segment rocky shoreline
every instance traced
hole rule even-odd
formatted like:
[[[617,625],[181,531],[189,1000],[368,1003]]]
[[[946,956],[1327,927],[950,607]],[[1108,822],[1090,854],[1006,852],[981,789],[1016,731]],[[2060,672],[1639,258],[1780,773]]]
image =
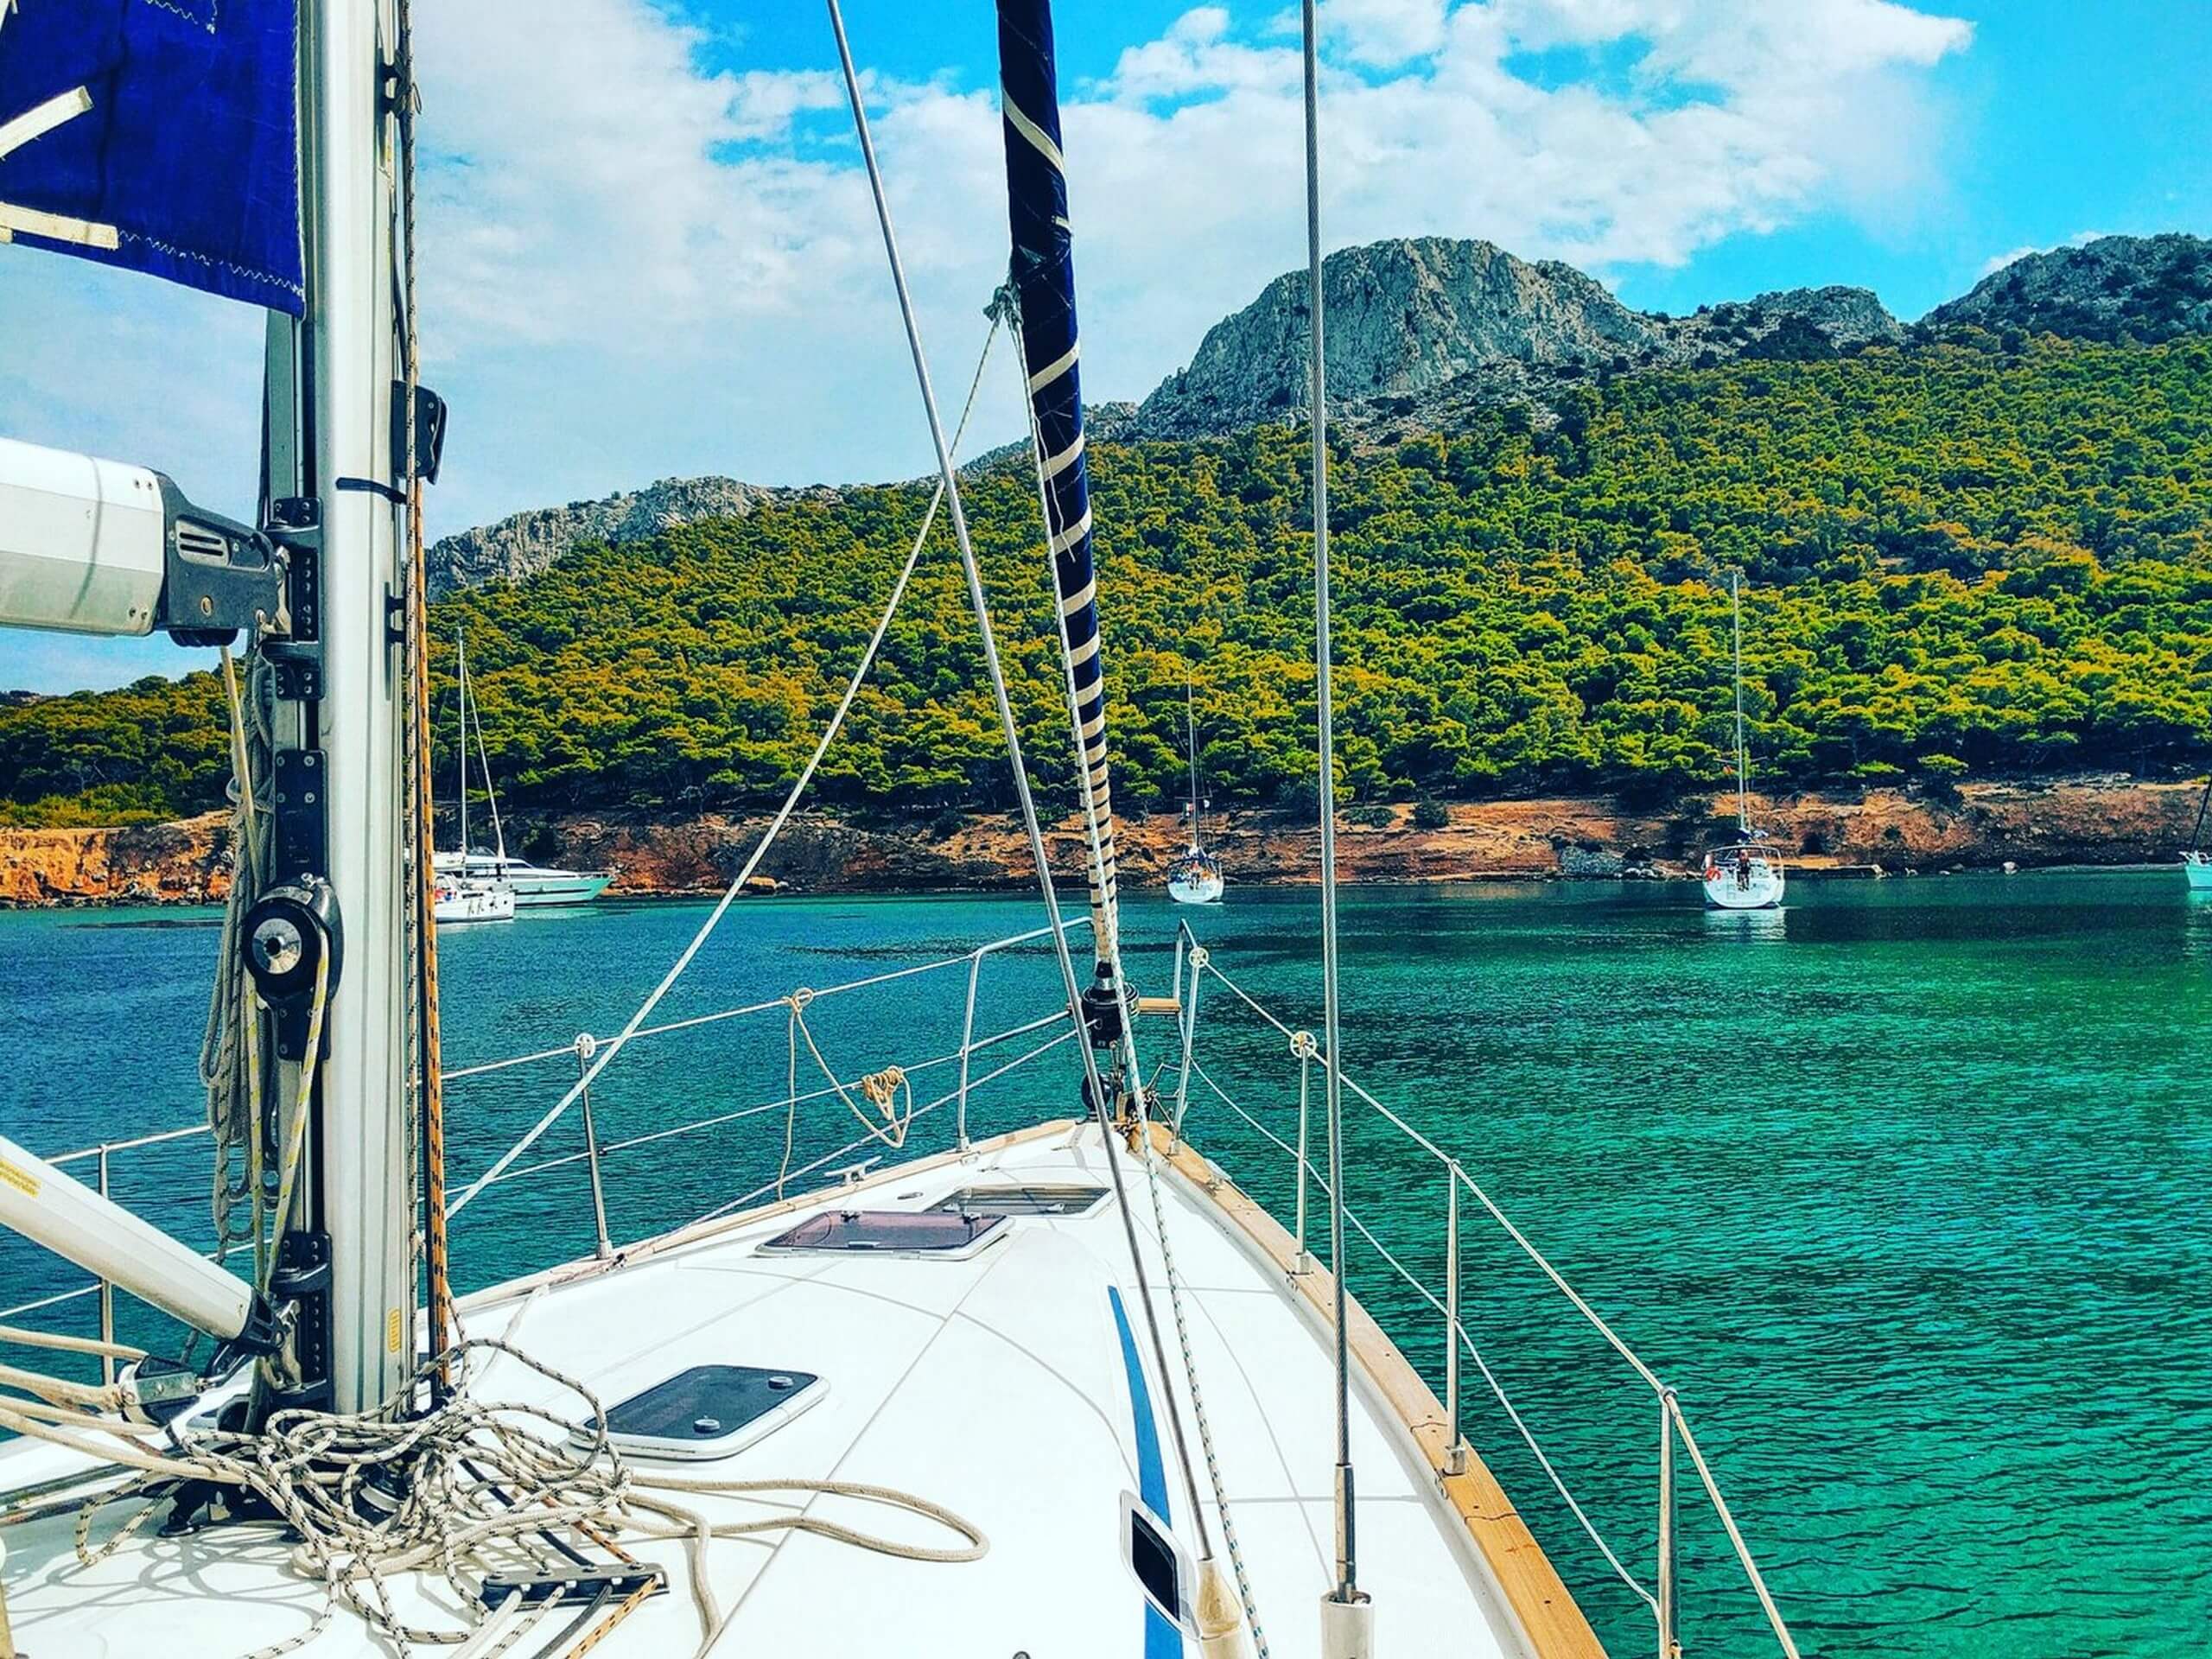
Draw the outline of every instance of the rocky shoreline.
[[[1870,789],[1754,798],[1754,809],[1798,875],[1882,875],[2014,866],[2129,865],[2174,860],[2190,833],[2201,785],[2104,775],[1962,785],[1955,790]],[[1380,884],[1486,880],[1668,878],[1688,875],[1702,848],[1728,833],[1732,801],[1703,796],[1645,809],[1594,796],[1451,804],[1444,824],[1416,827],[1410,806],[1391,808],[1386,823],[1346,822],[1338,836],[1345,880]],[[1008,814],[943,816],[925,823],[804,814],[795,817],[763,868],[763,888],[833,894],[1005,889],[1031,880],[1024,836]],[[222,815],[168,823],[102,829],[0,830],[0,907],[213,903],[228,893],[230,860]],[[616,893],[642,896],[719,893],[766,827],[766,817],[710,815],[678,820],[640,812],[530,817],[510,825],[511,842],[542,861],[617,871]],[[1302,885],[1314,880],[1318,834],[1305,823],[1274,811],[1234,811],[1209,823],[1208,837],[1239,886]],[[1185,836],[1173,814],[1124,820],[1119,852],[1125,884],[1157,887]],[[1048,832],[1055,869],[1080,880],[1084,842],[1072,818]]]

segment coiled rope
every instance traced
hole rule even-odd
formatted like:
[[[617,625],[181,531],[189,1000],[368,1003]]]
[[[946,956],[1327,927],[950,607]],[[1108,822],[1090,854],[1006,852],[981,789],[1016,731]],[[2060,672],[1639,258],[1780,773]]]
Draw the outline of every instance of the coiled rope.
[[[528,1402],[477,1400],[463,1388],[424,1417],[278,1411],[257,1435],[219,1434],[156,1451],[143,1432],[111,1420],[13,1401],[0,1406],[0,1425],[139,1471],[131,1480],[89,1498],[77,1516],[75,1551],[87,1567],[114,1554],[187,1482],[203,1482],[249,1495],[230,1507],[283,1526],[296,1541],[288,1560],[293,1573],[324,1586],[326,1601],[305,1629],[245,1656],[274,1659],[312,1643],[344,1611],[394,1645],[435,1644],[480,1655],[494,1653],[544,1615],[507,1599],[452,1627],[420,1627],[400,1615],[390,1580],[411,1573],[444,1584],[454,1605],[475,1610],[493,1578],[556,1579],[588,1560],[576,1544],[593,1545],[634,1565],[621,1540],[679,1541],[685,1548],[703,1658],[731,1622],[711,1590],[705,1551],[713,1540],[797,1530],[893,1558],[944,1565],[975,1561],[988,1552],[988,1537],[970,1522],[931,1500],[890,1487],[842,1480],[693,1478],[645,1471],[623,1459],[608,1441],[602,1406],[590,1388],[500,1338],[473,1338],[427,1362],[402,1398],[434,1371],[466,1380],[472,1362],[503,1355],[578,1403],[574,1415]],[[958,1541],[941,1547],[905,1543],[803,1512],[735,1521],[712,1521],[686,1498],[828,1495],[868,1503],[930,1521]],[[642,1599],[613,1605],[571,1656],[582,1654]],[[118,1526],[94,1540],[102,1512],[134,1503]],[[584,1629],[580,1622],[556,1640],[552,1651]]]

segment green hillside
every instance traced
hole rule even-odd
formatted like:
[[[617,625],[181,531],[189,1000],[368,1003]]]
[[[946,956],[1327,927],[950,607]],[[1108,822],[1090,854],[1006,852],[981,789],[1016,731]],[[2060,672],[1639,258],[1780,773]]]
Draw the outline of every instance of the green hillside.
[[[1746,571],[1745,642],[1756,775],[1777,781],[2199,765],[2212,753],[2212,343],[2198,338],[2142,347],[1977,335],[1818,362],[1764,361],[1573,386],[1548,414],[1508,407],[1385,451],[1341,446],[1335,464],[1341,765],[1361,799],[1602,787],[1659,794],[1726,781],[1728,566]],[[502,792],[510,805],[719,807],[769,799],[792,774],[856,657],[927,497],[914,485],[865,490],[572,555],[537,578],[459,594],[436,609],[441,637],[465,625]],[[1165,801],[1178,793],[1184,677],[1197,680],[1205,766],[1216,801],[1280,799],[1311,778],[1310,546],[1302,439],[1279,429],[1205,442],[1097,448],[1093,462],[1118,779],[1124,800]],[[872,683],[821,779],[828,799],[907,813],[1007,802],[1003,763],[950,540],[940,531]],[[215,684],[204,675],[0,709],[0,810],[18,822],[89,822],[200,810],[219,802],[226,764]],[[995,467],[965,486],[1038,773],[1064,791],[1071,772],[1029,472]]]

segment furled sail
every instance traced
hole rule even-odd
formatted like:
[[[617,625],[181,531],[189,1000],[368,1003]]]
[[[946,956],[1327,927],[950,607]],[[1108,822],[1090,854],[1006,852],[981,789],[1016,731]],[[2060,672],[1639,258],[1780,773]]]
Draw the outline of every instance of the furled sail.
[[[1104,710],[1104,690],[1081,397],[1074,277],[1049,0],[1000,0],[997,8],[1002,83],[1002,123],[1012,238],[1012,275],[1057,588],[1070,663],[1074,711],[1087,783],[1084,804],[1097,835],[1100,856],[1090,874],[1094,932],[1101,967],[1114,963],[1116,880]]]
[[[296,0],[0,0],[0,241],[17,240],[141,271],[297,315],[304,304],[296,128]]]

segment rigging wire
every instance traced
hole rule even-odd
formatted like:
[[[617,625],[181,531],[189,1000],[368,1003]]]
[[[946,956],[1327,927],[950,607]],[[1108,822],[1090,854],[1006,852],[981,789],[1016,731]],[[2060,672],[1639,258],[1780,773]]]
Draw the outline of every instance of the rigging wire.
[[[1147,1087],[1144,1084],[1125,980],[1116,968],[1113,978],[1129,1095],[1135,1112],[1135,1146],[1147,1177],[1153,1219],[1195,1426],[1245,1620],[1251,1630],[1258,1659],[1267,1659],[1269,1651],[1237,1536],[1190,1344],[1187,1317],[1164,1210],[1151,1141]],[[1056,605],[1076,764],[1089,842],[1093,894],[1103,894],[1103,914],[1109,936],[1118,940],[1118,890],[1107,880],[1109,855],[1093,797],[1065,607]],[[1137,1247],[1126,1195],[1122,1195],[1123,1217],[1130,1226],[1129,1248],[1198,1543],[1202,1572],[1213,1567],[1213,1543],[1176,1403],[1163,1338]],[[1044,437],[1033,403],[1026,397],[1040,515],[1047,550],[1059,545],[1065,530],[1048,481]],[[1018,297],[1009,289],[1003,296],[1019,362],[1025,365]],[[1104,1153],[1120,1185],[1114,1134],[1104,1131]],[[1193,811],[1197,804],[1193,757]]]
[[[969,532],[956,471],[938,410],[924,350],[839,0],[825,1],[888,264],[978,630],[985,664],[1007,746],[1012,775],[1071,1020],[1079,1032],[1086,1026],[1082,994],[1063,918],[989,613],[980,569]],[[1185,1487],[1191,1497],[1195,1522],[1205,1536],[1204,1512],[1197,1499],[1195,1478],[1173,1395],[1172,1375],[1136,1234],[1135,1214],[1117,1154],[1107,1093],[1095,1051],[1086,1043],[1078,1043],[1088,1101],[1098,1128],[1131,1262],[1133,1281],[1143,1307]],[[1118,973],[1112,977],[1126,1038],[1129,1019],[1125,994]],[[1094,818],[1092,858],[1103,868]]]
[[[583,1096],[619,1052],[634,1037],[707,943],[782,830],[842,727],[871,669],[916,569],[946,493],[951,470],[948,461],[881,615],[834,714],[768,827],[711,912],[656,987],[643,1001],[619,1033],[601,1048],[590,1067],[550,1109],[451,1204],[450,1213],[457,1214],[496,1180]],[[953,443],[956,448],[966,429],[998,329],[995,319],[981,351]]]
[[[463,697],[463,714],[473,730],[494,832],[494,844],[499,874],[505,875],[506,856],[502,821],[480,721],[480,698]],[[464,744],[468,736],[464,731]],[[467,850],[463,848],[464,861]]]
[[[1340,1039],[1333,748],[1323,264],[1319,194],[1317,0],[1302,0],[1302,45],[1307,230],[1313,507],[1315,581],[1315,627],[1322,953],[1324,988],[1325,1121],[1331,1179],[1330,1224],[1333,1305],[1336,1441],[1335,1530],[1337,1580],[1332,1600],[1346,1605],[1367,1599],[1357,1588],[1354,1474],[1351,1449],[1343,1183],[1342,1099],[1339,1075]]]

